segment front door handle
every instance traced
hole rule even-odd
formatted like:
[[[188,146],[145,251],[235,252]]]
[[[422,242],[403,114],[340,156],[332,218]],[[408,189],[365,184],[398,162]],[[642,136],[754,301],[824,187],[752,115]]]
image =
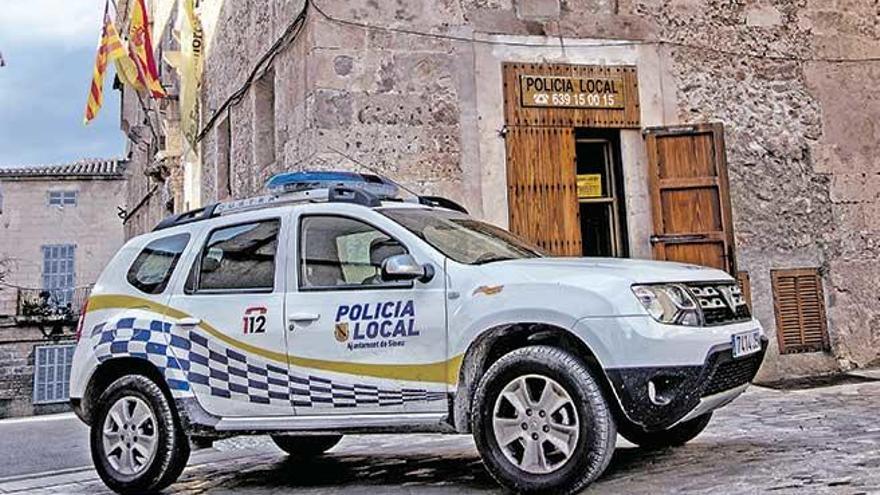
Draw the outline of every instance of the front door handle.
[[[193,327],[198,325],[201,323],[201,319],[192,317],[187,317],[179,320],[178,323],[179,326],[189,327]]]
[[[288,320],[293,323],[311,322],[319,319],[321,315],[313,313],[294,313],[288,316]]]

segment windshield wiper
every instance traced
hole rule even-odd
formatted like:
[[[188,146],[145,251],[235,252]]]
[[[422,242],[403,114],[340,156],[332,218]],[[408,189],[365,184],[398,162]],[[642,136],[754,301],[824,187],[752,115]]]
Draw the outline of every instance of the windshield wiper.
[[[512,260],[519,259],[514,257],[501,255],[494,255],[487,253],[477,258],[473,263],[478,265],[483,264],[500,261]]]

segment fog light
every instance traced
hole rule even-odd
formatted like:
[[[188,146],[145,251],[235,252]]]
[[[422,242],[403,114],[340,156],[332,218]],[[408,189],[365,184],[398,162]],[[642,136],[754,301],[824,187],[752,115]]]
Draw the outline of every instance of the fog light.
[[[672,377],[661,376],[657,376],[648,381],[647,386],[647,392],[649,400],[655,405],[661,406],[665,406],[671,403],[674,397],[674,389],[680,380]]]

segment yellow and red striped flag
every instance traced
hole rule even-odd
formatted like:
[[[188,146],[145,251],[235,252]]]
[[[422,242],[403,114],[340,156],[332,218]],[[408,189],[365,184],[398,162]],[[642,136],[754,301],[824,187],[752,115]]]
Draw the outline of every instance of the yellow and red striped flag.
[[[133,0],[130,15],[129,38],[129,51],[137,69],[139,80],[149,91],[154,98],[161,98],[167,96],[160,82],[157,67],[155,63],[147,10],[143,0]]]
[[[116,29],[110,17],[108,9],[109,1],[105,5],[104,19],[101,38],[98,47],[92,80],[87,100],[84,121],[86,125],[95,118],[103,103],[103,84],[108,62],[127,57],[127,53]]]

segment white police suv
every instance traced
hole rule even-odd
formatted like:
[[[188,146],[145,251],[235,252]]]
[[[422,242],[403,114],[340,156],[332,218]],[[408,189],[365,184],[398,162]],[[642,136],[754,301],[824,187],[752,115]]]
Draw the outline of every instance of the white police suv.
[[[598,477],[611,459],[617,433],[644,448],[683,444],[704,430],[714,410],[741,394],[760,367],[767,340],[731,277],[718,270],[678,264],[636,260],[551,258],[505,231],[469,217],[457,205],[441,198],[399,199],[394,183],[372,175],[303,172],[273,177],[275,194],[211,206],[164,220],[153,232],[132,239],[114,257],[96,284],[81,321],[70,386],[72,407],[91,428],[91,452],[100,477],[120,494],[159,490],[178,478],[190,455],[190,442],[243,434],[269,434],[279,447],[294,456],[316,456],[333,447],[344,434],[395,433],[472,433],[488,471],[504,486],[518,492],[574,493]]]

